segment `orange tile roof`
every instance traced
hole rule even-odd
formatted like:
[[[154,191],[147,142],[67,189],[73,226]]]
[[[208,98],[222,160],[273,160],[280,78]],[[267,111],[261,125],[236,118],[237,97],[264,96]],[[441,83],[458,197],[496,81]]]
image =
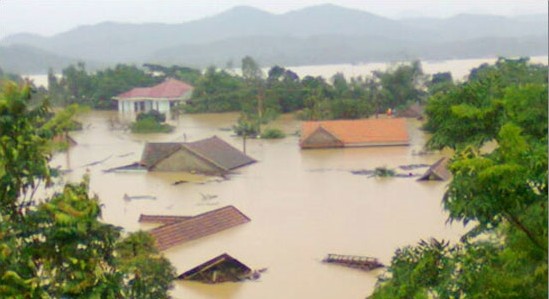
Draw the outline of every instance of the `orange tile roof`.
[[[148,231],[156,241],[156,245],[159,250],[164,250],[176,245],[207,236],[233,227],[239,225],[249,222],[249,218],[232,205],[221,208],[198,215],[186,220],[166,224],[160,227]]]
[[[301,139],[300,144],[305,147],[303,143],[305,141],[320,128],[322,128],[338,139],[345,145],[373,145],[408,144],[409,138],[407,128],[406,120],[402,118],[382,118],[378,119],[345,120],[323,121],[311,121],[302,123]]]

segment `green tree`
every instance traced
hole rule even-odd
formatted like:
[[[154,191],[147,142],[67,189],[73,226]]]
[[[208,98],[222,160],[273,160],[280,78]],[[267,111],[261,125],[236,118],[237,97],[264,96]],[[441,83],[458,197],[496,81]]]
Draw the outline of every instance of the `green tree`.
[[[456,151],[449,167],[453,177],[443,198],[444,209],[449,212],[449,220],[473,225],[472,229],[462,237],[461,241],[453,245],[441,242],[445,246],[433,246],[425,242],[413,247],[406,247],[396,252],[389,269],[389,275],[382,279],[372,298],[544,298],[548,297],[547,212],[548,191],[547,132],[547,72],[537,65],[530,64],[524,59],[515,60],[499,59],[496,64],[473,70],[467,82],[461,84],[448,93],[438,93],[428,101],[427,109],[428,121],[425,127],[433,134],[427,145],[437,150],[448,146]]]
[[[374,72],[374,76],[378,79],[381,86],[382,105],[382,109],[402,107],[411,102],[423,102],[425,94],[424,90],[425,76],[422,69],[420,61],[415,61],[409,64],[401,64],[384,72],[378,71]]]
[[[116,247],[118,268],[124,273],[125,287],[125,293],[129,298],[152,299],[162,299],[169,298],[168,294],[168,290],[172,288],[172,283],[176,275],[175,270],[168,260],[160,254],[154,245],[154,240],[147,232],[140,231],[127,235]]]
[[[218,112],[237,111],[241,110],[241,104],[243,96],[244,83],[242,79],[236,76],[231,75],[224,70],[218,70],[213,66],[206,69],[204,75],[199,78],[196,83],[191,100],[185,107],[185,111],[193,113],[204,112]]]
[[[48,164],[51,154],[49,143],[53,136],[65,130],[69,124],[71,110],[58,114],[52,118],[46,102],[29,109],[30,86],[19,86],[14,83],[7,83],[0,94],[0,287],[0,298],[127,298],[131,290],[129,277],[131,273],[121,266],[125,261],[117,261],[115,247],[120,240],[120,228],[100,222],[101,208],[98,198],[89,196],[89,181],[87,176],[81,184],[69,184],[50,198],[36,200],[33,195],[39,186],[50,186],[55,172],[50,169]],[[154,294],[154,298],[165,298],[171,276],[166,276],[171,270],[167,261],[159,258],[156,252],[150,251],[139,256],[143,259],[151,259],[155,270],[146,272],[146,281],[159,280],[159,287],[141,289],[140,294]]]

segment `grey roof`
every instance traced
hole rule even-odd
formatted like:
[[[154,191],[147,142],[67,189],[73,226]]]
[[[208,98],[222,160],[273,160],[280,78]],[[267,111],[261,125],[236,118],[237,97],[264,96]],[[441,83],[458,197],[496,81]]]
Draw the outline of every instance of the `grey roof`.
[[[186,143],[185,147],[200,156],[220,167],[226,170],[231,170],[256,162],[256,161],[216,136],[190,143]]]
[[[200,280],[211,283],[227,281],[238,281],[242,279],[242,277],[251,272],[250,268],[241,262],[226,253],[224,253],[202,264],[179,275],[176,279],[187,280]],[[215,272],[223,272],[218,279],[208,279],[212,276],[215,277],[219,275],[213,276]],[[211,275],[207,273],[211,271]]]
[[[449,162],[448,158],[444,157],[443,157],[433,164],[418,180],[439,180],[443,181],[447,180],[451,177],[451,173],[449,171],[447,167],[448,162]]]
[[[232,170],[255,162],[256,161],[242,152],[216,136],[213,137],[189,143],[146,143],[141,160],[142,165],[150,169],[160,162],[173,154],[183,147],[205,160],[226,171]]]
[[[147,143],[144,148],[141,160],[141,164],[149,169],[151,168],[161,161],[168,157],[174,153],[182,147],[183,143]]]

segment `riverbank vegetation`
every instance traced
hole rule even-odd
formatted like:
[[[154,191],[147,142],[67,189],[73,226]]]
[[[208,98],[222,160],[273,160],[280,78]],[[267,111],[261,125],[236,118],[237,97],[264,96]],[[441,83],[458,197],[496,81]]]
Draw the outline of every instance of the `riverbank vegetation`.
[[[4,82],[0,94],[0,292],[1,298],[166,298],[176,272],[168,260],[158,253],[149,234],[139,232],[123,236],[121,228],[99,221],[102,206],[98,198],[90,195],[88,176],[79,183],[68,184],[48,198],[38,198],[39,189],[52,188],[57,179],[54,175],[59,172],[50,168],[49,161],[52,155],[49,144],[54,136],[64,132],[71,126],[70,111],[50,117],[50,108],[46,101],[31,106],[31,88],[27,85],[21,85],[11,82]]]
[[[232,68],[219,69],[211,66],[203,72],[188,67],[176,66],[167,67],[153,64],[144,64],[142,68],[121,64],[115,67],[91,73],[87,71],[83,63],[72,65],[62,70],[61,77],[54,76],[52,69],[48,75],[49,93],[52,104],[62,106],[74,103],[98,109],[116,109],[113,97],[135,87],[147,87],[157,84],[166,78],[171,77],[187,82],[195,87],[192,97],[182,109],[189,113],[224,112],[241,112],[248,113],[253,110],[260,114],[274,114],[300,111],[299,116],[303,119],[312,120],[361,118],[384,112],[389,108],[399,110],[413,103],[421,103],[430,95],[454,83],[450,73],[435,74],[431,77],[424,74],[419,61],[397,64],[384,71],[375,71],[370,75],[348,78],[339,73],[330,78],[307,76],[300,78],[295,72],[280,66],[272,66],[266,75],[252,57],[243,57],[240,72]]]
[[[449,167],[453,177],[442,199],[443,207],[449,214],[449,221],[468,225],[469,230],[458,242],[452,243],[442,240],[422,240],[416,245],[407,246],[397,250],[388,269],[388,273],[380,279],[379,284],[371,298],[377,299],[392,298],[547,298],[548,294],[548,220],[547,216],[548,188],[547,125],[548,79],[546,66],[529,64],[527,59],[509,60],[500,58],[495,65],[483,65],[473,70],[467,81],[434,96],[427,101],[425,130],[433,134],[427,144],[430,149],[452,148],[455,152]],[[497,145],[490,151],[483,146],[489,142]]]

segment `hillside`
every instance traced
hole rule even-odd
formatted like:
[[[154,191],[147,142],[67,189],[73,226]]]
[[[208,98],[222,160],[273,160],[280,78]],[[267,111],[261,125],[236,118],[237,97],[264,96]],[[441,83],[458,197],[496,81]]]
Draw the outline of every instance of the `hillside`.
[[[516,55],[547,55],[547,16],[533,16],[513,18],[483,15],[459,15],[448,19],[416,18],[393,20],[362,11],[331,5],[320,5],[278,15],[245,6],[236,7],[215,16],[180,24],[127,24],[108,22],[80,27],[49,37],[27,34],[20,34],[7,37],[0,41],[4,50],[3,61],[10,63],[12,68],[26,72],[45,71],[48,65],[57,69],[67,60],[97,61],[107,64],[157,62],[168,64],[175,63],[201,67],[213,64],[221,66],[232,60],[237,66],[244,55],[251,55],[264,65],[276,63],[298,65],[308,64],[345,63],[421,58],[428,59],[484,57],[506,52]],[[33,55],[40,64],[33,65],[6,47],[15,45],[35,48],[26,54]]]

